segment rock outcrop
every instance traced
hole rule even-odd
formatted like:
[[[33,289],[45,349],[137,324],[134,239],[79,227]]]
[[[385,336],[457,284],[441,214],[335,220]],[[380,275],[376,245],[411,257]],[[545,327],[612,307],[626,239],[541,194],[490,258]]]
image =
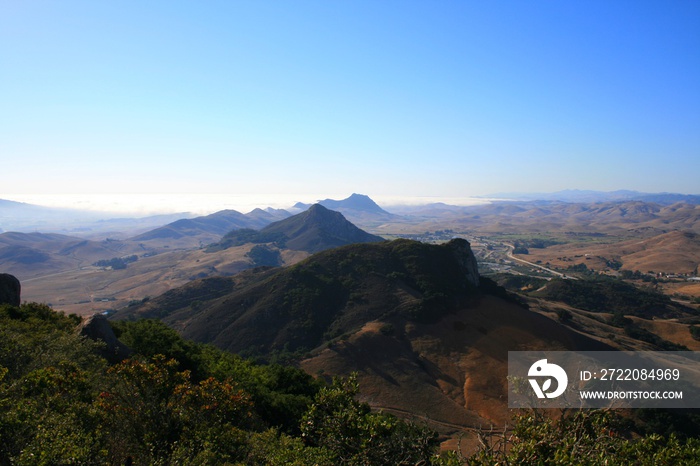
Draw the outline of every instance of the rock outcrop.
[[[118,340],[105,316],[100,314],[94,314],[83,322],[79,330],[79,334],[95,341],[100,341],[104,342],[106,346],[101,350],[101,355],[111,362],[118,362],[127,358],[132,354],[132,350]]]
[[[0,304],[9,304],[15,306],[19,306],[21,302],[20,298],[21,290],[20,281],[13,275],[2,273],[0,276]]]
[[[447,243],[447,246],[451,248],[462,272],[467,282],[476,287],[478,287],[480,282],[477,261],[468,241],[464,239],[456,238],[458,239],[453,239]]]

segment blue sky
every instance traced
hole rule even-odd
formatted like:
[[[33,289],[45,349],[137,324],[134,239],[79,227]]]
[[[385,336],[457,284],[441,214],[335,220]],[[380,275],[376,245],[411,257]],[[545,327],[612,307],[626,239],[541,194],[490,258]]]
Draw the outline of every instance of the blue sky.
[[[540,192],[573,189],[664,191],[700,194],[700,3],[695,1],[356,1],[0,1],[0,154],[3,164],[1,195],[93,195],[166,193],[310,200],[359,192],[378,198],[418,197],[457,198],[513,191]]]

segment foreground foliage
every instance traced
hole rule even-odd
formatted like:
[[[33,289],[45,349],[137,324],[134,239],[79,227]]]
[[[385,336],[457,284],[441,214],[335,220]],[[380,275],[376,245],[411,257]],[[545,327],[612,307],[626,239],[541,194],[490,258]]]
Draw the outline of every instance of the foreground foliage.
[[[357,385],[354,379],[336,382],[328,388],[297,369],[275,365],[262,366],[211,347],[184,341],[176,333],[154,320],[119,324],[116,330],[138,355],[111,366],[97,354],[100,345],[76,335],[77,317],[55,313],[45,305],[25,304],[20,307],[0,306],[0,465],[110,464],[189,465],[249,464],[254,465],[336,465],[397,464],[392,456],[410,447],[410,464],[431,462],[437,446],[433,432],[390,416],[371,412],[366,404],[356,402]],[[329,424],[320,413],[332,413],[336,418]]]
[[[0,306],[0,465],[112,464],[165,465],[333,465],[364,466],[377,465],[614,464],[697,464],[700,453],[700,440],[656,433],[631,438],[629,423],[613,413],[600,411],[569,412],[554,420],[536,412],[519,414],[513,430],[499,436],[484,437],[483,448],[468,459],[455,454],[437,455],[438,442],[435,433],[423,426],[371,411],[368,405],[356,399],[359,387],[355,378],[337,379],[328,387],[292,367],[258,364],[208,346],[188,342],[156,320],[115,324],[116,330],[137,355],[112,366],[99,355],[100,345],[76,335],[77,317],[58,314],[45,305],[25,304],[20,307]]]
[[[692,438],[681,441],[675,434],[665,437],[658,434],[651,434],[637,439],[629,434],[629,421],[612,411],[602,410],[580,410],[563,413],[557,421],[535,410],[515,415],[515,427],[511,432],[482,437],[482,449],[469,459],[468,465],[572,465],[657,465],[700,464],[700,439]]]

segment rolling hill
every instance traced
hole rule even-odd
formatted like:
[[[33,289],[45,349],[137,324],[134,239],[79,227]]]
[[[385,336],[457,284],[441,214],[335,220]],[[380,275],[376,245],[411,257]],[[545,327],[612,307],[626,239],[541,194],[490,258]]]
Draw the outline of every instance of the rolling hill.
[[[498,193],[487,196],[493,198],[536,201],[556,201],[576,203],[640,201],[668,205],[682,202],[692,204],[700,204],[700,196],[696,195],[673,193],[649,193],[627,190],[619,190],[607,192],[599,191],[571,189],[550,193]]]
[[[8,271],[22,280],[91,265],[94,261],[132,254],[141,250],[139,245],[110,240],[98,241],[91,241],[76,237],[54,233],[28,233],[8,232],[0,234],[0,269]]]
[[[500,201],[474,206],[453,206],[437,204],[400,210],[404,217],[396,217],[392,222],[375,227],[375,233],[388,234],[394,231],[419,232],[448,228],[462,231],[466,230],[485,235],[541,233],[588,233],[603,234],[621,237],[648,237],[676,230],[682,230],[700,233],[700,205],[688,203],[660,204],[642,201],[589,202],[571,203],[555,201]]]
[[[152,246],[157,245],[166,245],[171,248],[175,247],[184,248],[199,247],[220,240],[222,236],[233,229],[248,228],[261,228],[278,219],[282,214],[274,214],[261,209],[257,209],[246,215],[234,210],[227,210],[219,211],[209,215],[188,219],[180,219],[166,225],[130,238],[133,242],[143,242]]]
[[[611,264],[620,269],[633,271],[638,270],[645,272],[651,271],[675,274],[694,274],[700,265],[700,235],[690,231],[671,231],[646,238],[621,241],[605,244],[575,245],[556,245],[541,249],[531,248],[527,257],[530,262],[539,261],[563,268],[580,264],[585,264],[588,268],[598,270],[612,270]]]
[[[116,319],[158,318],[181,333],[184,337],[213,344],[228,351],[265,358],[293,359],[308,373],[328,379],[337,375],[359,374],[362,400],[383,411],[421,420],[447,437],[470,436],[476,428],[507,423],[510,415],[506,405],[508,351],[533,350],[647,350],[700,349],[685,320],[697,318],[698,311],[683,306],[662,295],[637,288],[622,281],[553,280],[537,291],[514,298],[488,279],[480,278],[469,242],[459,239],[438,245],[402,239],[388,242],[356,244],[325,250],[287,268],[257,268],[232,277],[198,280],[115,314]]]

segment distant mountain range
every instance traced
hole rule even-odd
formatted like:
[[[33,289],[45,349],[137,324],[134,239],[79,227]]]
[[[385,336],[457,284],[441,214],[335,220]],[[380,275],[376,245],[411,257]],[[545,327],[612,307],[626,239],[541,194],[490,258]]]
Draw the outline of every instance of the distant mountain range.
[[[341,213],[354,224],[364,227],[371,227],[375,225],[400,218],[401,217],[390,213],[383,209],[367,195],[354,193],[346,199],[339,200],[327,199],[317,202],[321,205],[331,210],[337,211]],[[290,210],[294,212],[299,212],[308,209],[312,205],[298,202]]]
[[[342,212],[354,218],[365,220],[369,217],[375,220],[378,216],[385,219],[393,215],[380,208],[375,202],[365,195],[354,194],[343,200],[335,200],[327,199],[314,205],[298,203],[288,210],[269,208],[265,210],[258,208],[246,214],[233,210],[227,210],[216,212],[212,214],[189,219],[181,219],[161,227],[136,236],[130,239],[137,241],[168,241],[179,240],[181,245],[188,244],[192,246],[218,241],[222,236],[233,230],[246,229],[261,229],[272,223],[291,217],[291,212],[300,213],[311,210],[316,206],[321,206],[330,211]],[[301,226],[292,224],[300,220],[296,219],[276,227],[285,231],[292,229],[300,230]],[[328,244],[335,243],[330,239],[330,225],[326,225],[325,232]],[[306,243],[300,250],[309,250],[314,249]],[[335,246],[352,242],[341,239]],[[312,215],[321,215],[321,210],[313,210]],[[338,219],[334,228],[341,228]],[[343,235],[350,235],[350,231],[344,231]],[[299,236],[302,232],[296,232],[293,236]],[[330,217],[323,220],[331,222]],[[329,246],[325,245],[319,248],[324,249]],[[274,231],[265,231],[266,234]]]
[[[337,211],[352,210],[365,213],[386,214],[390,214],[383,209],[367,195],[354,193],[345,199],[341,200],[326,199],[317,202],[317,203],[329,209]],[[299,202],[293,206],[293,209],[302,210],[306,210],[314,204],[307,204]]]
[[[46,207],[0,199],[0,231],[40,232],[53,232],[102,239],[108,236],[114,239],[138,238],[143,241],[168,240],[180,240],[180,247],[193,247],[220,239],[222,235],[234,228],[261,228],[271,223],[308,209],[312,204],[298,203],[288,209],[258,208],[246,214],[231,210],[225,210],[194,218],[188,213],[158,215],[140,218],[114,218],[112,213]],[[386,223],[406,220],[403,216],[434,218],[453,215],[469,210],[469,206],[459,206],[437,203],[418,206],[396,206],[389,213],[368,196],[355,193],[345,199],[339,200],[327,199],[317,202],[326,208],[340,212],[351,222],[365,229],[376,228]],[[565,190],[553,193],[499,193],[486,197],[488,203],[535,202],[557,202],[580,203],[621,202],[637,201],[662,205],[671,205],[677,203],[700,205],[700,195],[668,193],[646,193],[624,190],[608,192],[580,190]],[[187,240],[202,235],[202,239]]]
[[[115,217],[113,213],[100,212],[63,208],[48,207],[0,199],[0,234],[4,231],[31,232],[52,232],[84,236],[97,235],[124,238],[121,233],[127,231],[133,235],[138,232],[143,232],[190,215],[186,213],[163,214],[137,218]]]
[[[668,205],[681,202],[692,204],[700,204],[700,195],[683,194],[673,193],[649,193],[627,190],[620,190],[607,192],[588,190],[563,190],[558,192],[548,193],[519,193],[515,192],[507,193],[497,193],[486,197],[491,198],[510,200],[533,201],[539,200],[550,201],[558,201],[580,203],[603,202],[638,201],[655,203],[664,205]]]
[[[256,266],[291,265],[318,251],[352,243],[384,241],[381,237],[370,234],[356,227],[337,212],[315,205],[306,211],[286,219],[270,223],[271,219],[286,215],[286,212],[256,210],[247,215],[232,211],[223,211],[216,214],[195,219],[184,219],[129,240],[108,240],[96,241],[53,233],[22,233],[12,232],[0,234],[0,271],[10,272],[24,280],[30,279],[27,297],[59,304],[67,313],[95,309],[94,300],[109,299],[109,307],[121,307],[136,298],[157,294],[196,278],[234,274]],[[117,270],[110,263],[132,257],[127,265]],[[259,225],[269,223],[263,230],[236,227],[242,225]],[[234,225],[237,226],[221,240],[221,231]]]
[[[678,203],[666,205],[642,201],[615,201],[588,203],[573,203],[558,201],[524,201],[522,202],[501,202],[464,209],[461,215],[461,222],[481,231],[519,232],[532,231],[591,231],[609,233],[620,233],[626,230],[641,232],[645,229],[647,235],[658,234],[675,229],[698,231],[700,227],[700,204]]]

